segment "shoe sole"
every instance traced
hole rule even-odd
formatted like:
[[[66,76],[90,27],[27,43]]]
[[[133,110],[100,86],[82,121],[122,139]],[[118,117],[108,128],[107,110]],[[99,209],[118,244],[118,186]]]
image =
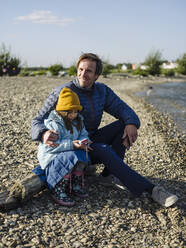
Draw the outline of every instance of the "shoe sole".
[[[102,182],[98,180],[98,182],[99,184],[104,186],[107,187],[113,187],[115,185],[110,183],[104,182]]]
[[[97,182],[102,185],[106,187],[115,187],[120,189],[125,190],[125,187],[122,185],[112,182],[108,183],[110,182],[105,182],[101,181],[102,179],[103,178],[99,179],[99,176],[97,180],[99,180]]]
[[[104,186],[107,187],[115,187],[122,190],[125,190],[125,187],[121,185],[117,184],[112,183],[114,184],[112,184],[100,182],[98,182],[99,184]]]
[[[82,198],[86,198],[90,195],[86,194],[82,195],[74,192],[72,192],[72,194],[78,197]]]
[[[125,190],[125,187],[123,185],[115,184],[114,185],[114,186],[120,189]]]
[[[93,166],[90,165],[85,169],[84,174],[85,172],[85,176],[95,176],[96,174],[96,166],[91,165]]]
[[[178,198],[176,195],[175,197],[171,198],[168,200],[167,201],[165,204],[165,207],[169,207],[173,205],[173,204],[177,202]]]
[[[57,203],[62,206],[71,207],[75,205],[75,202],[65,202],[61,200],[56,199],[54,196],[51,196],[53,200]]]

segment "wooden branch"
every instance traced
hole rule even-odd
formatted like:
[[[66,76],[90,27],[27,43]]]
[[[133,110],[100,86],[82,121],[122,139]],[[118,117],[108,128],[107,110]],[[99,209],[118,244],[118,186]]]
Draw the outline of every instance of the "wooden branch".
[[[0,210],[8,210],[13,209],[19,206],[21,202],[27,200],[33,196],[33,195],[38,193],[45,188],[45,184],[40,180],[38,176],[32,173],[33,174],[28,175],[26,178],[21,181],[19,181],[15,182],[11,188],[1,193],[0,194]]]

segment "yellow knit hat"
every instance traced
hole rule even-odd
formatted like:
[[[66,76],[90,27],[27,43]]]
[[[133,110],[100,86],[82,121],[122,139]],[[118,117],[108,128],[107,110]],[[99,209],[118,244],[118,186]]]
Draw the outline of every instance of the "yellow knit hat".
[[[59,111],[77,110],[82,110],[82,106],[80,104],[79,98],[77,94],[70,89],[68,88],[63,88],[61,92],[60,93],[56,107],[56,110]]]

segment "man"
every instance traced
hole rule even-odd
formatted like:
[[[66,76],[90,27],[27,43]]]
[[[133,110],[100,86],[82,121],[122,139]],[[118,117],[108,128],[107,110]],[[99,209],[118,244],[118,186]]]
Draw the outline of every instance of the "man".
[[[93,164],[100,163],[104,164],[105,168],[99,177],[106,180],[109,179],[111,174],[120,180],[124,186],[128,188],[134,195],[139,196],[145,191],[149,192],[154,200],[163,206],[168,207],[175,203],[178,199],[177,196],[165,191],[161,186],[156,186],[140,175],[123,162],[125,150],[130,148],[137,138],[137,130],[140,125],[139,119],[135,112],[125,103],[108,87],[105,84],[96,82],[99,76],[102,72],[102,62],[97,55],[90,53],[86,53],[81,55],[77,63],[77,77],[73,80],[54,89],[47,99],[44,105],[36,117],[32,120],[31,130],[32,140],[42,140],[44,144],[51,146],[57,146],[55,142],[58,138],[58,134],[52,130],[48,130],[44,125],[44,121],[48,116],[51,110],[55,108],[60,92],[63,87],[68,87],[75,92],[79,96],[80,102],[83,107],[82,114],[84,118],[84,122],[90,138],[93,142],[91,146],[90,156]],[[103,111],[105,111],[113,116],[118,120],[102,128],[98,129],[101,122]]]

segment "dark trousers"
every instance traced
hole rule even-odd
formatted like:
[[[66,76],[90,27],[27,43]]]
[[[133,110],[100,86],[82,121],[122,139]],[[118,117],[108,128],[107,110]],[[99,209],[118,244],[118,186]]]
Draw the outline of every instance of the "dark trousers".
[[[93,164],[102,163],[106,166],[102,173],[103,176],[107,176],[110,174],[112,174],[118,178],[119,178],[123,185],[127,187],[134,195],[139,196],[145,191],[151,191],[154,186],[152,183],[132,169],[123,161],[125,153],[125,148],[122,144],[122,138],[124,131],[125,127],[123,121],[116,121],[100,129],[90,138],[94,142],[90,146],[94,149],[89,153]]]

